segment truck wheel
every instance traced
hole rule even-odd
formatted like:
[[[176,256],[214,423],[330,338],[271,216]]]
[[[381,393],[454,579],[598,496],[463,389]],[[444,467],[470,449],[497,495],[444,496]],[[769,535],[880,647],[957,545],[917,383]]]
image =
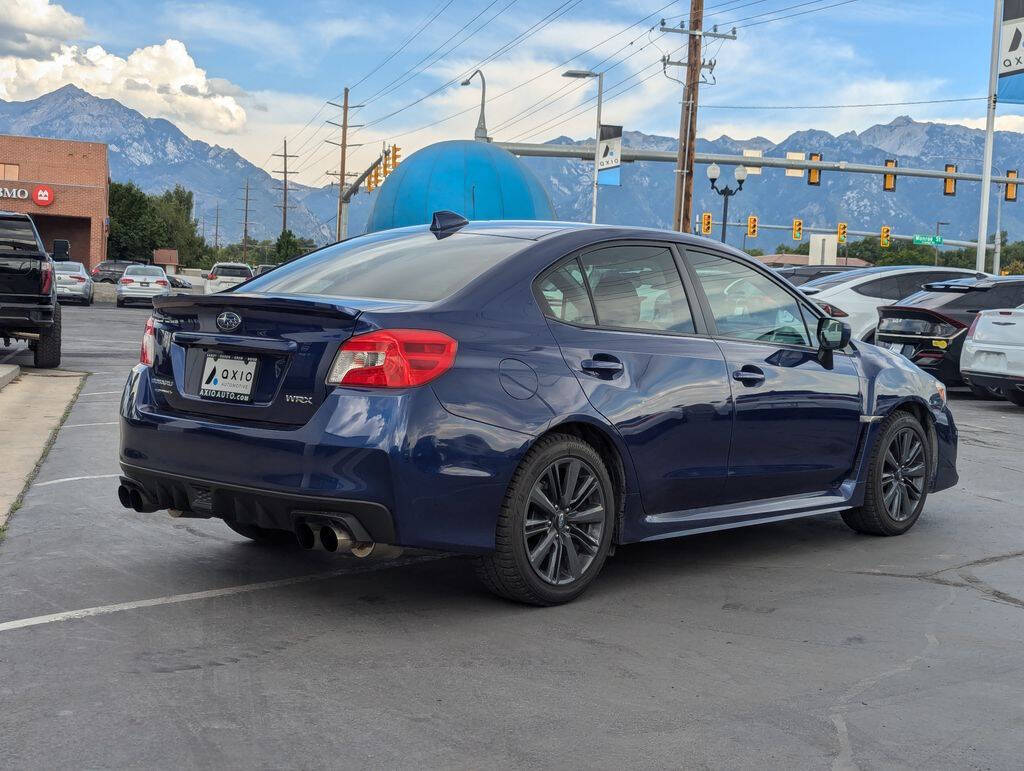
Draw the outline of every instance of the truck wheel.
[[[498,517],[494,552],[476,559],[478,577],[488,589],[497,595],[527,604],[547,606],[568,602],[582,593],[601,570],[610,549],[615,513],[615,490],[601,456],[588,444],[572,435],[552,435],[542,439],[528,452],[514,475]]]
[[[124,307],[124,302],[122,299],[118,298],[117,300],[116,298],[116,307],[120,308]]]
[[[34,351],[34,367],[39,368],[55,368],[59,366],[61,361],[61,307],[58,303],[54,308],[53,323],[50,327],[41,332]]]
[[[909,530],[918,519],[927,499],[929,470],[931,466],[930,450],[925,432],[917,418],[905,412],[897,411],[888,417],[882,426],[871,454],[863,506],[841,512],[844,522],[852,529],[861,533],[883,536],[899,535]]]

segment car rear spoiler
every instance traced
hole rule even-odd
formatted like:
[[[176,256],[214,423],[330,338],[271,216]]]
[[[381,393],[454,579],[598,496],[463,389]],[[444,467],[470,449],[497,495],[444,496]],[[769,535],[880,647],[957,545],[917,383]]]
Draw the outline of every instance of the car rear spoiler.
[[[154,308],[161,310],[183,310],[212,306],[217,307],[230,306],[236,308],[255,308],[297,312],[355,319],[363,310],[324,300],[288,296],[247,293],[222,292],[208,295],[196,295],[178,294],[159,296],[153,299]]]

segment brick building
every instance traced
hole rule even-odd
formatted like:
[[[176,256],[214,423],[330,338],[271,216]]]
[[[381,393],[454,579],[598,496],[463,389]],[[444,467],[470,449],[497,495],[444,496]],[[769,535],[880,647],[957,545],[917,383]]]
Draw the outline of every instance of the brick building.
[[[70,241],[72,259],[91,267],[106,259],[108,230],[108,186],[109,170],[106,144],[98,143],[0,135],[0,210],[28,213],[33,217],[45,247],[51,250],[53,240],[62,238]]]

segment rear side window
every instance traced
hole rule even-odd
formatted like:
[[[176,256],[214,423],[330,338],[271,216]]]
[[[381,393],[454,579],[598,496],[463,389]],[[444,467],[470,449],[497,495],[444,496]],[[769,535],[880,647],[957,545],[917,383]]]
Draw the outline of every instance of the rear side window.
[[[683,285],[672,252],[663,246],[622,245],[601,249],[582,255],[580,259],[593,297],[598,324],[602,326],[687,333],[693,333],[695,328]]]
[[[22,252],[26,251],[33,252],[38,252],[39,248],[33,228],[28,220],[19,218],[0,218],[0,253]]]
[[[519,239],[460,232],[438,240],[430,231],[398,236],[385,232],[354,239],[314,252],[256,278],[246,285],[246,292],[322,295],[336,297],[359,297],[434,302],[449,296],[506,259],[533,243]]]
[[[550,317],[568,323],[592,325],[595,319],[584,281],[582,271],[577,260],[571,260],[548,274],[539,281],[537,288],[546,306],[545,314]]]

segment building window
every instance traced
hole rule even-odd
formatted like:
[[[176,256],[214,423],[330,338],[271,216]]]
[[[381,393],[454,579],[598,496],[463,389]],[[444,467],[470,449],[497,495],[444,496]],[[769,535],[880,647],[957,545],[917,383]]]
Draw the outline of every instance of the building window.
[[[18,181],[20,177],[20,167],[16,164],[0,164],[0,180],[9,181]]]

